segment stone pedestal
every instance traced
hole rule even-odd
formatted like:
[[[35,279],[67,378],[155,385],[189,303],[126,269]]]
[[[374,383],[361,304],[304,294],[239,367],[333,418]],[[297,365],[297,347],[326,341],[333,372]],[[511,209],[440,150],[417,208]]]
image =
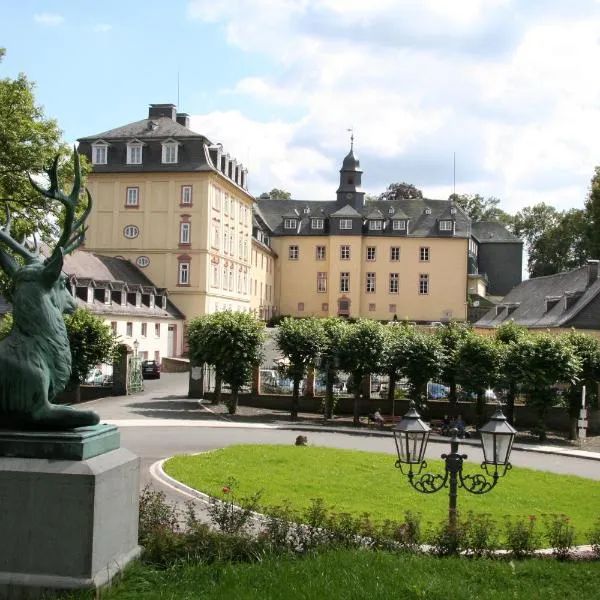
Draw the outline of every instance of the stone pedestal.
[[[39,598],[50,591],[83,588],[97,588],[104,585],[140,552],[137,539],[138,528],[139,458],[125,449],[116,449],[82,460],[0,457],[0,599]]]

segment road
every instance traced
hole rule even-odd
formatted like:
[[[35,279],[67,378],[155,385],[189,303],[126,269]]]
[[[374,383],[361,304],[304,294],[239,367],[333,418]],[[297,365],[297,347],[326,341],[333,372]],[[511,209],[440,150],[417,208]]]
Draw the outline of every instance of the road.
[[[160,380],[145,380],[145,391],[139,394],[101,399],[86,403],[84,408],[92,408],[98,412],[104,421],[117,423],[121,429],[122,446],[131,450],[141,458],[141,486],[152,481],[149,469],[152,464],[159,460],[176,454],[195,453],[235,444],[259,443],[280,444],[293,444],[298,433],[292,430],[265,424],[257,424],[251,428],[249,423],[232,423],[225,417],[210,414],[195,400],[187,399],[187,373],[179,374],[163,373]],[[516,466],[580,476],[600,480],[600,464],[596,461],[568,456],[519,451],[514,449],[510,461]],[[389,453],[391,468],[395,451],[392,437],[385,436],[326,431],[306,432],[309,444],[331,447]],[[426,454],[430,458],[439,458],[440,454],[449,450],[448,442],[439,442],[431,440]],[[479,446],[465,446],[461,448],[468,456],[468,460],[480,463],[483,457]],[[172,499],[177,497],[171,490],[165,490]],[[161,487],[154,482],[155,487]]]

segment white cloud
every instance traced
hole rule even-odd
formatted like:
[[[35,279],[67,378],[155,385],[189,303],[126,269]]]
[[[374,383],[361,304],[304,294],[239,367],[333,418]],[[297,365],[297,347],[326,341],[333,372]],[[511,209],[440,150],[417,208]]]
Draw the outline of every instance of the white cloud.
[[[108,32],[112,30],[112,25],[104,23],[98,23],[93,26],[93,30],[98,33],[104,33]]]
[[[63,16],[57,14],[47,13],[34,13],[34,21],[41,24],[48,26],[56,26],[62,24],[65,20]]]
[[[229,93],[240,98],[238,113],[195,116],[193,122],[199,130],[211,125],[214,135],[229,146],[251,142],[250,176],[261,191],[275,187],[289,189],[296,198],[328,198],[336,192],[339,165],[348,148],[347,127],[355,128],[357,148],[365,171],[363,181],[368,191],[381,192],[390,181],[409,180],[432,196],[445,197],[451,191],[452,153],[457,151],[457,191],[499,196],[505,209],[513,211],[542,200],[563,208],[582,205],[595,163],[600,165],[600,81],[593,76],[600,59],[600,6],[586,1],[521,3],[516,0],[465,0],[455,4],[442,0],[345,0],[231,0],[219,3],[208,0],[190,1],[189,16],[223,26],[229,44],[268,58],[273,66],[267,73],[241,78]],[[256,121],[242,111],[246,98],[262,104],[273,116],[270,120]],[[233,124],[220,120],[225,116],[233,119]]]

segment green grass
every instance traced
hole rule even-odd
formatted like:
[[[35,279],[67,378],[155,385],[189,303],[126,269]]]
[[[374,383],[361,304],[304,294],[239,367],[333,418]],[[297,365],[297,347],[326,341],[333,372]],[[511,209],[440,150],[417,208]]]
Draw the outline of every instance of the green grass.
[[[447,489],[428,496],[415,491],[395,467],[393,456],[388,454],[343,450],[311,446],[237,445],[204,454],[174,457],[165,463],[165,470],[170,476],[212,496],[223,497],[222,488],[231,477],[237,480],[235,495],[239,499],[261,491],[261,506],[276,506],[288,501],[299,510],[305,509],[313,498],[322,498],[331,511],[356,514],[369,513],[373,521],[402,520],[407,508],[421,513],[424,527],[429,523],[437,524],[447,515],[448,497]],[[470,511],[489,514],[500,523],[506,515],[521,516],[565,513],[570,517],[577,532],[578,542],[583,543],[586,533],[600,514],[597,500],[600,496],[600,482],[573,476],[565,476],[522,468],[513,468],[488,495],[473,495],[459,488],[458,508],[463,515]],[[482,472],[478,464],[465,462],[465,472]],[[441,474],[443,468],[442,461],[430,461],[430,469]]]
[[[494,560],[490,559],[468,560],[457,558],[438,559],[427,556],[357,551],[332,551],[308,558],[296,559],[270,558],[260,563],[173,567],[166,571],[158,571],[138,563],[128,569],[123,580],[101,597],[107,600],[195,600],[202,597],[217,600],[387,600],[391,598],[445,600],[501,600],[563,600],[573,598],[597,598],[600,578],[600,562],[561,563],[551,559],[533,559],[525,561]],[[93,598],[90,592],[77,594],[77,598]]]

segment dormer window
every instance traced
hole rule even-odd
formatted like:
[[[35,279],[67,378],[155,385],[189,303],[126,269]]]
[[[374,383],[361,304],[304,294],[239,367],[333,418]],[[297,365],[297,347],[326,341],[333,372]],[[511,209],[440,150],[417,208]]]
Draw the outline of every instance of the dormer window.
[[[174,140],[168,140],[162,143],[162,164],[174,164],[178,162],[178,151],[179,143]]]
[[[393,223],[393,230],[398,231],[402,231],[406,230],[406,220],[394,220]]]
[[[351,230],[352,228],[352,220],[350,219],[340,219],[339,228],[341,230]]]
[[[110,290],[107,288],[105,288],[104,291],[104,303],[107,304],[107,305],[111,303],[111,297]]]
[[[318,218],[313,218],[315,219],[311,219],[311,228],[314,229],[320,229],[318,230],[324,229],[324,219]]]
[[[424,209],[424,214],[429,215],[431,214],[431,209],[428,207]]]
[[[456,209],[457,208],[454,207],[450,208],[450,213],[451,215],[455,215],[456,213]]]
[[[297,219],[290,218],[286,218],[285,220],[284,218],[284,229],[296,229],[297,225]]]
[[[453,229],[453,221],[451,220],[441,220],[439,223],[439,230],[442,231],[452,231]]]
[[[307,205],[305,208],[304,206],[303,213],[306,215],[310,214],[310,209]]]
[[[92,164],[97,165],[102,165],[107,164],[107,154],[108,144],[105,142],[100,140],[92,144]]]
[[[143,145],[140,141],[137,140],[127,143],[127,164],[142,164],[142,147]]]
[[[390,216],[394,214],[394,212],[395,212],[393,207],[391,205],[388,209],[388,213]]]
[[[383,221],[381,220],[369,220],[369,230],[382,230],[383,228]]]

